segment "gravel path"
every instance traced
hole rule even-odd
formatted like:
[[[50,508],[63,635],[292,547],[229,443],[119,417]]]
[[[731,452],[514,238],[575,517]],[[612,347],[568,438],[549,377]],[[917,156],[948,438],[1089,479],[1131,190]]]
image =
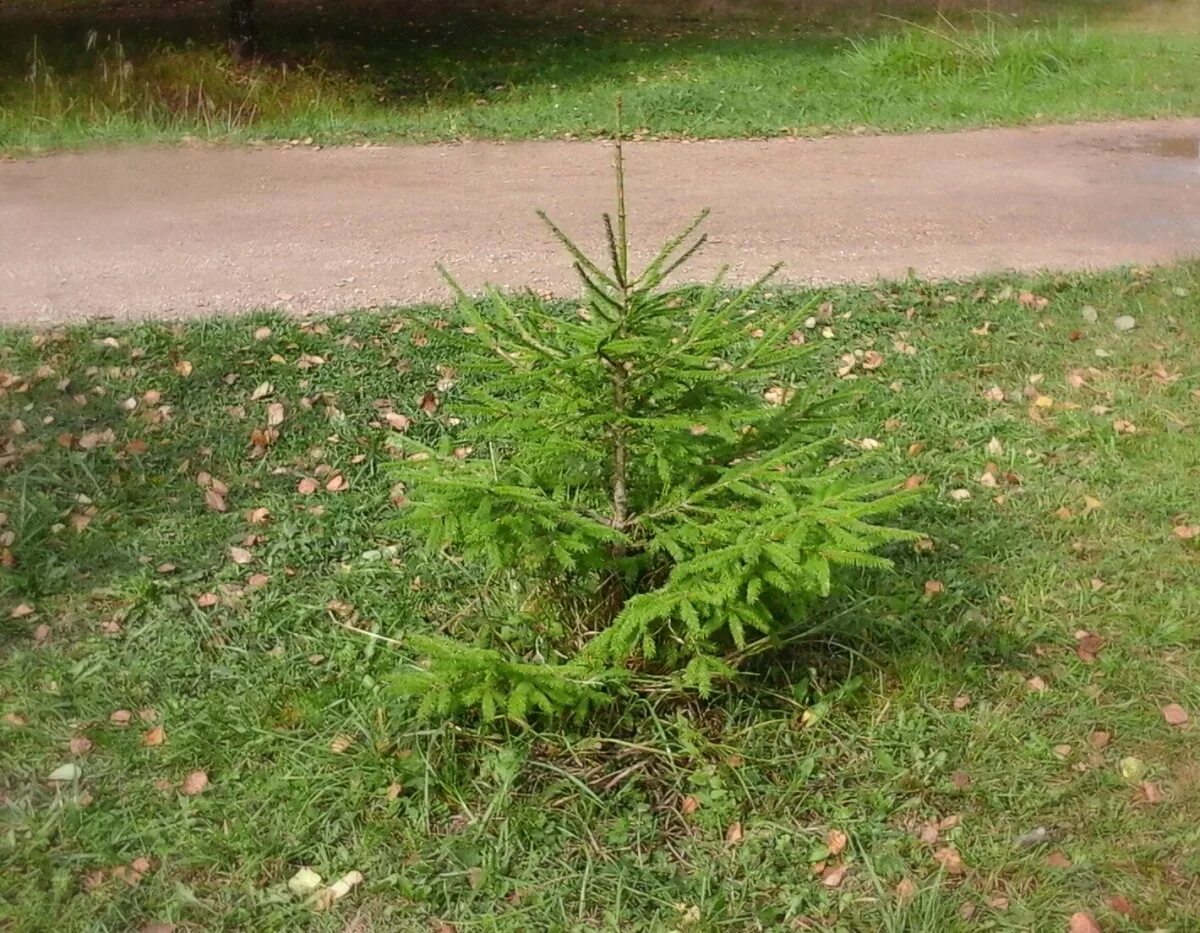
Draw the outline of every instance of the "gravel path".
[[[0,163],[0,323],[29,324],[91,318],[191,317],[271,306],[313,312],[446,298],[433,264],[443,261],[469,287],[489,282],[569,293],[575,288],[568,262],[532,212],[539,206],[588,245],[599,245],[599,214],[612,204],[611,147],[602,141],[316,149],[309,147],[116,149]],[[773,262],[784,261],[784,277],[797,282],[863,281],[907,274],[950,277],[1007,269],[1081,269],[1127,263],[1155,263],[1200,254],[1200,119],[936,134],[800,140],[630,143],[627,148],[631,230],[643,256],[702,207],[712,207],[711,243],[689,271],[697,278],[728,262],[736,277],[752,277]]]

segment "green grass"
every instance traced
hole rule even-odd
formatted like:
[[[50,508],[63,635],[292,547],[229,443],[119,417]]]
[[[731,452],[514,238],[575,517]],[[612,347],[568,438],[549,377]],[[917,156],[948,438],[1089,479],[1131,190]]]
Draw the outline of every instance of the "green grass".
[[[894,550],[897,572],[843,577],[843,595],[822,607],[828,638],[800,646],[705,705],[659,696],[625,703],[589,735],[567,731],[510,733],[412,722],[386,689],[404,649],[342,625],[397,639],[461,607],[471,569],[417,556],[390,506],[383,406],[414,416],[426,437],[447,431],[464,383],[443,391],[437,417],[418,416],[420,400],[458,356],[460,335],[429,307],[310,321],[266,315],[174,325],[89,325],[41,333],[0,332],[0,751],[0,924],[7,929],[127,930],[169,919],[185,929],[430,930],[443,920],[462,930],[1062,930],[1074,910],[1092,911],[1107,930],[1192,929],[1200,917],[1200,778],[1194,722],[1200,717],[1200,539],[1183,540],[1173,528],[1200,524],[1199,264],[1163,270],[932,285],[916,281],[827,291],[832,312],[809,333],[820,346],[809,378],[834,380],[841,354],[874,348],[887,358],[877,371],[855,370],[865,400],[846,436],[880,441],[866,456],[881,474],[924,475],[928,495],[905,519],[928,534],[928,545]],[[365,883],[327,913],[314,913],[283,886],[301,864],[330,879],[358,869]],[[828,888],[816,876],[831,828],[848,833],[845,882]],[[1163,802],[1147,804],[1117,767],[1124,756],[1140,757]],[[256,459],[250,441],[274,401],[285,406],[277,440]],[[786,289],[763,297],[747,330],[807,297]],[[350,488],[299,495],[298,481],[341,470]],[[227,484],[227,513],[206,507],[201,470]],[[962,853],[965,875],[940,873],[934,851],[949,844]],[[1106,639],[1092,664],[1074,652],[1081,629]],[[176,788],[195,769],[212,779],[204,794],[186,798]],[[1041,825],[1053,833],[1050,845],[1020,850],[1013,840]],[[1190,709],[1192,725],[1172,728],[1159,713],[1168,701]],[[152,868],[134,885],[111,874],[142,856]],[[143,746],[141,712],[167,732],[161,747]],[[45,776],[74,759],[83,777],[55,786]],[[921,826],[950,818],[935,846],[916,837]],[[1106,900],[1125,896],[1136,914],[1124,920]],[[1132,313],[1138,328],[1117,334],[1111,320]],[[911,902],[892,893],[904,878],[917,885]],[[251,551],[250,565],[230,562],[231,545]],[[94,746],[73,757],[67,743],[82,735]],[[1090,748],[1093,730],[1112,733],[1106,749]],[[129,726],[109,722],[116,709],[134,712]],[[253,508],[270,509],[267,524],[248,523]],[[997,489],[979,482],[991,460]]]
[[[25,152],[102,143],[176,141],[186,137],[229,141],[309,139],[316,143],[477,138],[585,137],[610,133],[613,98],[622,94],[630,125],[646,135],[697,137],[808,135],[866,130],[901,131],[1135,116],[1195,115],[1200,101],[1200,33],[1187,5],[1170,7],[1170,16],[1137,18],[1121,3],[1076,4],[1067,7],[1036,5],[1021,15],[969,16],[907,24],[886,17],[843,14],[819,23],[767,12],[725,20],[709,17],[627,18],[588,9],[571,17],[476,13],[424,19],[400,12],[340,18],[303,9],[266,24],[266,56],[260,64],[237,69],[227,59],[215,21],[185,13],[141,20],[83,12],[37,13],[10,11],[0,28],[0,151]]]

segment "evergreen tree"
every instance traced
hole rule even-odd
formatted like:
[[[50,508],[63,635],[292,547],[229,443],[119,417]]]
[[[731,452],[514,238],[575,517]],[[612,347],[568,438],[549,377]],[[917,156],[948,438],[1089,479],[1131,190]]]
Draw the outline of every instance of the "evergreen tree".
[[[402,692],[419,697],[424,714],[449,715],[466,711],[524,721],[532,712],[584,714],[641,675],[672,675],[681,687],[707,692],[715,679],[735,676],[738,661],[804,629],[811,602],[830,593],[836,566],[888,567],[874,551],[884,543],[916,536],[876,522],[905,501],[895,482],[864,482],[851,463],[833,457],[841,399],[816,379],[789,385],[808,349],[789,339],[812,309],[803,307],[754,340],[746,332],[747,307],[769,275],[741,292],[728,289],[721,274],[708,287],[669,287],[664,281],[703,245],[703,212],[638,274],[630,268],[621,145],[617,141],[617,220],[605,215],[607,269],[587,256],[545,214],[540,215],[573,259],[586,296],[579,308],[491,291],[477,303],[449,278],[479,350],[468,363],[473,389],[460,410],[462,429],[436,447],[408,439],[398,470],[406,489],[405,526],[422,531],[434,553],[449,552],[486,570],[477,612],[437,636],[409,636],[423,663],[398,679]]]

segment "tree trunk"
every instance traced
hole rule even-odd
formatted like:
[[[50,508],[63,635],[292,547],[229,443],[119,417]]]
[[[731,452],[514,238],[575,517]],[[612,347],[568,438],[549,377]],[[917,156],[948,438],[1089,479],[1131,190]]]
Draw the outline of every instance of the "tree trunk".
[[[230,53],[236,63],[255,57],[258,52],[258,27],[254,0],[229,0],[230,27],[229,40]]]

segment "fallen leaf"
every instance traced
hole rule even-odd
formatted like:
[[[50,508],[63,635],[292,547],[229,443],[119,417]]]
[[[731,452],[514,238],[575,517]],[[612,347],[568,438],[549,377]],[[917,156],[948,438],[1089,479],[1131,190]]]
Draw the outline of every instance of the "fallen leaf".
[[[1084,663],[1091,663],[1095,661],[1098,655],[1105,645],[1105,640],[1101,637],[1093,633],[1088,633],[1078,640],[1076,647],[1076,654]]]
[[[205,771],[195,771],[188,774],[183,781],[180,790],[185,796],[195,796],[200,794],[205,791],[209,784],[209,778]]]
[[[1055,850],[1047,855],[1045,859],[1046,866],[1053,868],[1062,869],[1071,867],[1072,862],[1066,854],[1058,850]]]
[[[174,369],[177,374],[184,378],[188,378],[192,373],[194,368],[192,363],[187,360],[179,360],[174,365]]]
[[[1102,930],[1092,915],[1085,912],[1077,912],[1072,914],[1069,920],[1068,933],[1102,933]]]
[[[787,404],[794,396],[794,389],[789,389],[778,386],[774,386],[767,389],[763,392],[763,397],[767,404],[777,407]]]
[[[385,420],[390,428],[399,432],[404,432],[408,430],[412,423],[412,419],[402,414],[394,412],[387,412],[384,416]]]
[[[68,744],[69,753],[76,756],[85,754],[92,749],[93,745],[92,741],[85,736],[76,736],[71,738]]]
[[[906,451],[908,458],[914,458],[920,454],[926,449],[926,445],[921,442],[915,442],[910,444]]]
[[[1049,299],[1029,291],[1021,291],[1018,296],[1018,303],[1030,310],[1041,310],[1045,308],[1049,305]]]
[[[205,502],[208,507],[214,511],[223,512],[227,511],[227,504],[223,495],[213,488],[210,488],[205,491]]]
[[[1026,684],[1028,689],[1033,692],[1044,692],[1048,689],[1046,684],[1040,676],[1036,675],[1027,679]]]
[[[247,522],[251,524],[264,524],[268,522],[271,514],[268,508],[264,507],[259,507],[247,511],[246,518]]]
[[[997,910],[1004,910],[1008,908],[1010,903],[1008,897],[1001,895],[996,895],[988,899],[987,905],[991,908]]]
[[[941,581],[931,579],[924,582],[924,592],[926,596],[931,597],[943,593],[945,589],[944,585]]]
[[[681,812],[685,815],[690,815],[696,812],[700,807],[700,802],[694,795],[686,795],[681,802]]]
[[[1108,731],[1096,730],[1089,735],[1089,743],[1092,748],[1096,750],[1101,750],[1105,748],[1110,744],[1112,736]]]
[[[913,474],[906,478],[903,484],[903,488],[907,490],[913,490],[918,488],[923,485],[927,478],[927,476],[923,474]]]
[[[288,879],[287,884],[288,889],[294,896],[303,897],[313,892],[322,885],[323,881],[321,876],[307,867],[301,867],[295,874]]]
[[[250,398],[253,402],[259,400],[271,394],[275,390],[270,382],[261,382],[252,392]]]
[[[24,715],[12,712],[4,714],[3,721],[8,725],[15,728],[20,728],[26,726],[28,721]]]
[[[971,697],[967,694],[961,694],[956,696],[952,705],[954,710],[959,711],[964,710],[971,702]]]
[[[1061,521],[1070,521],[1074,516],[1072,510],[1066,506],[1062,506],[1053,513],[1054,517]]]
[[[272,331],[270,327],[263,326],[256,329],[253,333],[253,339],[257,341],[262,341],[267,339],[272,335]]]
[[[1118,769],[1123,779],[1130,781],[1140,781],[1145,774],[1147,769],[1145,764],[1140,758],[1133,756],[1126,756],[1119,761]]]
[[[420,407],[422,411],[431,416],[436,413],[439,406],[439,401],[437,395],[432,392],[426,392],[423,396],[420,403]]]
[[[142,744],[148,747],[157,747],[163,745],[166,740],[166,734],[163,726],[159,725],[145,732],[142,737]]]
[[[830,829],[825,836],[825,843],[830,855],[835,856],[840,855],[844,850],[848,842],[848,836],[844,831],[836,829]]]
[[[1129,917],[1133,915],[1133,909],[1129,901],[1124,896],[1116,895],[1106,899],[1106,904],[1114,911],[1124,916]]]
[[[26,603],[22,603],[13,608],[9,613],[9,618],[16,619],[27,617],[35,613],[34,607]]]
[[[1163,798],[1162,792],[1155,783],[1147,781],[1142,781],[1139,786],[1139,792],[1147,804],[1156,804],[1161,802]]]
[[[298,482],[297,487],[297,491],[303,495],[309,495],[315,492],[319,487],[317,481],[311,478],[305,477]]]
[[[972,495],[970,491],[966,489],[954,489],[949,494],[949,498],[956,502],[966,501],[972,498]]]
[[[728,826],[725,836],[725,842],[727,846],[734,846],[740,844],[743,838],[743,829],[740,821],[735,821]]]
[[[247,585],[252,588],[258,588],[266,585],[269,583],[270,579],[269,575],[262,573],[257,573],[250,576],[247,580]]]
[[[1200,534],[1200,525],[1178,525],[1173,528],[1173,533],[1176,538],[1186,541],[1196,539]]]
[[[351,871],[342,876],[339,880],[325,889],[319,892],[313,903],[314,910],[325,910],[335,902],[348,894],[364,880],[363,875],[357,871]]]
[[[229,549],[229,556],[231,561],[238,565],[244,565],[249,563],[253,560],[253,556],[249,551],[244,548],[234,546]]]
[[[961,875],[965,873],[966,869],[960,854],[957,849],[951,846],[947,846],[936,850],[934,854],[934,859],[941,864],[945,871],[951,875]]]
[[[268,427],[277,427],[282,424],[285,418],[285,410],[283,404],[277,402],[267,405],[267,421]]]
[[[66,763],[56,768],[47,776],[46,780],[52,782],[66,782],[73,781],[79,778],[82,772],[76,764],[72,763]]]
[[[208,608],[214,606],[219,602],[219,597],[214,593],[210,592],[206,592],[199,595],[196,601],[198,606],[202,608]]]
[[[330,743],[330,751],[336,753],[342,753],[349,749],[354,742],[354,738],[350,735],[340,734],[333,739]]]
[[[1137,427],[1131,421],[1118,419],[1112,422],[1113,429],[1117,434],[1126,435],[1131,435],[1137,433]]]
[[[969,901],[962,904],[958,911],[960,918],[967,921],[971,920],[977,911],[977,907],[975,903]]]
[[[1176,726],[1181,726],[1185,724],[1190,720],[1187,712],[1183,707],[1176,703],[1165,704],[1160,710],[1164,719],[1169,725]]]
[[[34,641],[40,643],[46,641],[52,633],[51,627],[47,623],[42,623],[35,627],[33,634]]]
[[[1084,502],[1085,512],[1090,512],[1099,509],[1103,506],[1103,502],[1095,497],[1089,496],[1084,496]]]
[[[895,886],[895,893],[898,900],[903,903],[909,901],[914,898],[917,892],[917,885],[909,878],[904,878]]]
[[[864,354],[862,362],[862,368],[869,371],[873,371],[878,369],[885,363],[885,358],[883,354],[874,350],[869,350]]]
[[[844,864],[834,867],[829,867],[823,872],[821,881],[822,885],[828,888],[837,888],[842,884],[848,871],[848,866]]]
[[[998,386],[992,386],[983,393],[984,399],[992,402],[999,403],[1004,402],[1006,397],[1003,389]]]
[[[349,487],[349,483],[341,473],[335,473],[325,484],[325,490],[333,492],[343,491]]]
[[[129,710],[119,709],[110,713],[109,719],[110,723],[119,726],[125,726],[131,721],[132,715]]]
[[[393,781],[386,789],[384,795],[387,800],[392,801],[397,799],[403,791],[403,785]]]
[[[960,770],[956,770],[951,775],[951,783],[958,791],[964,791],[970,788],[972,783],[972,779],[966,771]]]
[[[940,836],[940,829],[936,823],[930,822],[922,825],[918,834],[920,841],[927,845],[932,845],[936,844]]]

